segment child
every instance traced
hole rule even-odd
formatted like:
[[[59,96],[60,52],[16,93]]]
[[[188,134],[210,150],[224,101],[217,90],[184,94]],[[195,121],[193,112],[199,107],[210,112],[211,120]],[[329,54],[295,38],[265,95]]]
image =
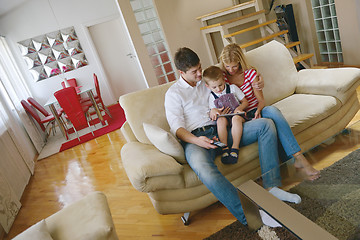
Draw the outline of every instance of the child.
[[[221,160],[223,164],[235,164],[238,159],[239,148],[243,127],[242,125],[245,120],[242,116],[236,115],[229,117],[225,117],[220,115],[223,111],[231,113],[244,113],[244,109],[248,106],[248,102],[245,97],[244,93],[235,85],[230,85],[225,83],[223,72],[219,67],[211,66],[204,71],[203,76],[206,85],[211,91],[209,98],[210,118],[217,121],[217,130],[220,141],[226,145],[223,149]],[[231,119],[231,132],[233,139],[233,143],[231,149],[227,146],[227,139],[228,135],[227,128]]]

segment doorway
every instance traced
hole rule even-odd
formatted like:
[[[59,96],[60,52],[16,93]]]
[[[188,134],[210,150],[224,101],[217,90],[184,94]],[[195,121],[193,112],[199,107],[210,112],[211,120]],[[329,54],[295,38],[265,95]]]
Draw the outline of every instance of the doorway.
[[[133,48],[125,26],[120,17],[106,22],[87,27],[88,28],[91,38],[96,49],[106,75],[113,94],[118,99],[122,95],[147,88],[147,85],[141,71],[137,57]]]

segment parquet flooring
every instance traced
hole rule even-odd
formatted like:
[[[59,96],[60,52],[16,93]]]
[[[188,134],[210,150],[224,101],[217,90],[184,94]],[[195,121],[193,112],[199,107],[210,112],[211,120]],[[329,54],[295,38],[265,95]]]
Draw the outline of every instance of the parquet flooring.
[[[47,158],[36,163],[35,173],[32,177],[21,199],[22,207],[14,223],[10,232],[4,239],[10,239],[42,219],[47,217],[89,193],[93,191],[103,191],[106,195],[119,239],[169,239],[173,240],[188,239],[202,239],[221,229],[236,220],[225,207],[217,203],[201,211],[193,213],[190,226],[184,226],[180,218],[182,214],[166,215],[161,215],[156,212],[146,194],[139,192],[132,187],[123,168],[120,155],[120,149],[126,142],[119,129],[108,134]],[[318,170],[330,164],[351,152],[353,148],[344,148],[333,146],[339,150],[336,155],[328,154],[326,150],[314,152],[317,162],[312,162]],[[360,113],[354,118],[354,122],[360,119]]]

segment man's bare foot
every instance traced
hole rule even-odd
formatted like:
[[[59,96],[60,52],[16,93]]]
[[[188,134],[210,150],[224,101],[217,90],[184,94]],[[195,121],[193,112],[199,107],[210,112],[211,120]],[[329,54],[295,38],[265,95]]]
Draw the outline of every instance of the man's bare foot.
[[[320,171],[319,171],[312,167],[302,153],[294,155],[295,161],[294,165],[296,169],[297,168],[303,170],[309,178],[309,180],[314,180],[320,177]]]

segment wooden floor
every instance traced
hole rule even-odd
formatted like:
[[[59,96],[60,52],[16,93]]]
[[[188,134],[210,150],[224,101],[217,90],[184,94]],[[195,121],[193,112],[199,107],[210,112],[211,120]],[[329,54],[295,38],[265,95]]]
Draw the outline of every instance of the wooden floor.
[[[236,220],[225,207],[218,203],[194,214],[191,218],[190,226],[184,226],[180,219],[181,215],[160,215],[154,209],[147,195],[136,190],[132,187],[123,168],[120,155],[120,150],[125,141],[119,129],[113,132],[73,148],[36,162],[35,173],[28,184],[21,200],[22,207],[14,223],[10,232],[4,239],[10,239],[42,219],[47,217],[84,196],[93,191],[101,191],[106,194],[119,239],[202,239],[221,229]],[[340,148],[337,155],[328,154],[324,151],[318,151],[317,162],[312,162],[316,169],[321,169],[351,152],[353,148]],[[360,119],[360,113],[354,118],[354,122]]]

